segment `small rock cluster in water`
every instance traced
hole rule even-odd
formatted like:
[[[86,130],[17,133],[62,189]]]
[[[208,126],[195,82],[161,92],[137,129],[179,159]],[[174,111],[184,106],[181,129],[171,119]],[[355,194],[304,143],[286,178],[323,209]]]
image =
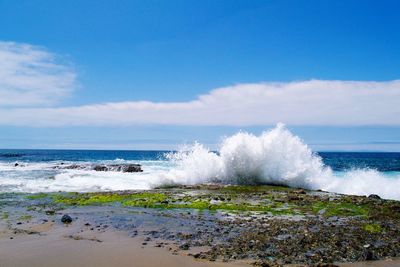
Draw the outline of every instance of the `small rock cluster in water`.
[[[124,231],[132,237],[145,236],[143,246],[169,247],[173,253],[184,251],[195,258],[226,261],[251,260],[256,266],[277,266],[290,263],[311,264],[372,260],[400,256],[400,202],[380,199],[378,195],[364,196],[352,196],[274,186],[239,186],[199,185],[170,188],[163,188],[147,191],[129,191],[101,193],[62,193],[29,195],[11,194],[2,194],[0,200],[0,218],[8,222],[13,229],[18,229],[18,219],[24,214],[34,220],[54,220],[64,223],[81,224],[82,229],[93,231],[103,231],[115,229]],[[204,248],[201,253],[192,249],[197,247]],[[70,238],[80,240],[79,234]]]

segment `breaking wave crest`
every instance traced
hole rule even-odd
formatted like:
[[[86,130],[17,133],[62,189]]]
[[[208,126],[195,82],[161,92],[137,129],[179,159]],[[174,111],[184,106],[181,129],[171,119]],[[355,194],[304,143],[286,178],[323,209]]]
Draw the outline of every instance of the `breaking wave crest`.
[[[100,157],[86,161],[26,161],[0,160],[0,192],[31,192],[78,191],[82,192],[145,189],[167,184],[192,184],[214,182],[225,184],[253,185],[260,184],[271,184],[310,189],[321,189],[326,191],[360,195],[377,194],[384,198],[400,200],[400,171],[386,171],[382,172],[372,169],[358,169],[335,171],[324,164],[320,156],[312,151],[300,138],[294,135],[282,124],[278,124],[274,129],[265,132],[258,136],[244,132],[240,132],[224,139],[221,143],[217,152],[211,151],[203,145],[198,143],[184,147],[180,151],[173,153],[168,153],[164,159],[154,156],[143,160],[137,159],[126,160],[119,158],[112,160],[105,160]],[[94,170],[93,166],[105,164],[109,166],[118,166],[122,164],[141,164],[144,172],[132,173],[121,172],[118,168],[109,168],[107,172]],[[83,166],[82,168],[67,168],[74,165]],[[73,156],[78,160],[81,154]]]
[[[275,128],[258,136],[244,132],[240,132],[227,138],[222,142],[218,153],[211,151],[197,142],[192,147],[185,147],[178,152],[172,153],[167,156],[176,166],[163,176],[162,183],[191,184],[210,182],[218,182],[228,184],[240,184],[244,185],[265,184],[283,185],[293,187],[299,187],[307,189],[320,189],[333,192],[362,195],[371,194],[378,194],[385,198],[400,199],[400,178],[399,173],[389,176],[375,170],[365,169],[357,169],[341,173],[334,173],[330,167],[324,165],[321,158],[316,154],[298,137],[294,135],[282,124],[278,124]]]

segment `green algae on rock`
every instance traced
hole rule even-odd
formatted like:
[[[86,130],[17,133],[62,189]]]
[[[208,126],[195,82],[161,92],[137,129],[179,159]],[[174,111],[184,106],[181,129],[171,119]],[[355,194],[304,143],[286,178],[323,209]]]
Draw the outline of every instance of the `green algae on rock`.
[[[217,197],[213,196],[210,192],[205,192],[193,195],[189,194],[182,194],[182,192],[120,192],[114,193],[80,193],[58,194],[54,194],[50,196],[55,203],[76,206],[99,205],[119,204],[125,206],[150,208],[171,209],[223,210],[232,211],[244,211],[265,212],[273,214],[297,214],[291,205],[284,205],[283,203],[270,201],[270,203],[254,202],[253,203],[246,201],[246,198],[224,194]],[[41,195],[30,199],[45,198],[49,196]]]
[[[367,216],[369,213],[369,207],[366,205],[359,205],[349,202],[333,202],[327,201],[323,202],[319,201],[313,204],[313,211],[317,214],[319,214],[330,217],[331,216]]]
[[[334,216],[361,216],[365,217],[369,215],[374,202],[363,202],[358,199],[354,200],[350,198],[338,196],[333,200],[321,193],[321,195],[309,194],[304,190],[279,186],[231,186],[209,185],[196,185],[146,191],[97,192],[99,193],[55,193],[47,194],[41,193],[27,196],[30,200],[50,199],[56,204],[71,206],[106,205],[117,205],[135,207],[166,209],[191,209],[217,211],[216,210],[238,212],[253,212],[266,213],[272,215],[320,215],[329,217]]]
[[[399,257],[400,202],[381,199],[374,199],[363,196],[349,196],[325,192],[273,186],[235,186],[213,185],[194,185],[163,188],[144,191],[123,191],[88,193],[45,193],[30,195],[12,195],[16,199],[3,201],[6,205],[2,212],[12,211],[6,223],[17,229],[15,222],[22,215],[28,214],[33,216],[32,221],[53,220],[60,219],[62,209],[84,220],[85,224],[130,231],[133,237],[141,232],[153,240],[169,242],[183,249],[194,247],[210,247],[209,251],[193,254],[195,258],[229,261],[240,259],[259,261],[263,264],[285,264],[289,263],[312,264],[340,261],[359,261],[374,258]]]
[[[380,224],[374,223],[370,223],[372,224],[368,224],[364,225],[363,229],[366,231],[370,232],[371,233],[378,233],[382,232],[382,228]]]

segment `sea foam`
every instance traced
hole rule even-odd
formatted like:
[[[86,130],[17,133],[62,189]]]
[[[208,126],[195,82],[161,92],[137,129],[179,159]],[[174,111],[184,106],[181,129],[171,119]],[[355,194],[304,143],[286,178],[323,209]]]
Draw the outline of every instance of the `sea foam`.
[[[258,136],[244,132],[240,132],[224,139],[218,152],[211,151],[197,142],[191,147],[185,147],[178,152],[169,154],[168,158],[175,163],[175,167],[163,175],[162,183],[191,184],[210,182],[218,182],[228,184],[240,184],[244,185],[267,184],[283,185],[293,187],[299,187],[307,189],[319,189],[339,193],[363,195],[378,194],[383,198],[400,199],[400,178],[399,173],[389,176],[375,170],[363,169],[356,169],[341,173],[334,173],[330,167],[324,165],[321,158],[308,147],[299,137],[294,135],[282,124],[278,124],[274,129],[264,132]]]

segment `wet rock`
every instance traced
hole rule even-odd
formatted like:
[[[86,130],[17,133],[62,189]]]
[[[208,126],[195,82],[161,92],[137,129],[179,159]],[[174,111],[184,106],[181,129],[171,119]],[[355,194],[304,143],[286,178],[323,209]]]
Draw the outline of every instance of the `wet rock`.
[[[318,214],[321,215],[325,214],[326,210],[327,209],[322,209],[318,211]]]
[[[362,260],[368,261],[377,260],[377,258],[371,250],[368,249],[364,251],[361,259]]]
[[[183,250],[189,250],[190,246],[188,243],[185,243],[179,246],[179,248]]]
[[[72,223],[73,219],[72,221],[72,217],[67,214],[64,214],[61,219],[61,222],[65,224],[67,224]]]
[[[295,190],[294,193],[299,194],[306,194],[306,191],[305,190],[300,188],[300,189]]]
[[[372,244],[374,248],[382,248],[388,245],[387,244],[387,243],[380,240],[378,240]]]
[[[124,169],[121,171],[130,173],[133,172],[143,172],[142,168],[141,170],[141,165],[137,164],[131,164],[129,165]]]
[[[107,164],[100,165],[80,164],[72,164],[70,165],[60,165],[53,167],[56,169],[75,169],[88,170],[92,170],[101,172],[114,171],[131,173],[134,172],[141,172],[143,171],[140,164],[115,164],[105,165]]]
[[[47,215],[54,215],[55,213],[55,211],[53,210],[46,210],[45,213]]]
[[[196,259],[201,257],[201,253],[196,253],[192,255],[195,259],[196,257]]]
[[[94,165],[93,170],[98,171],[108,171],[108,168],[105,166],[97,165],[99,166],[95,166]]]
[[[132,238],[139,233],[133,228],[140,229],[140,244],[170,247],[184,250],[196,247],[207,246],[211,249],[196,254],[192,252],[193,257],[202,259],[228,261],[241,260],[260,261],[261,266],[281,266],[285,264],[297,263],[301,266],[317,266],[334,267],[330,262],[347,262],[400,256],[399,242],[400,216],[400,201],[376,200],[370,198],[308,191],[305,195],[297,189],[279,190],[268,189],[266,193],[255,191],[238,192],[222,191],[210,191],[202,185],[179,189],[157,189],[157,193],[164,194],[162,200],[172,206],[176,203],[192,203],[197,200],[207,202],[216,200],[216,206],[225,198],[232,197],[232,208],[238,203],[243,210],[214,210],[176,209],[160,209],[112,206],[105,206],[104,210],[110,208],[111,212],[97,215],[102,217],[94,218],[81,216],[75,224],[82,225],[89,220],[92,224],[81,229],[90,230],[105,231],[106,226],[127,231]],[[40,209],[57,209],[57,206],[45,206]],[[167,240],[170,244],[161,244],[158,240]],[[266,212],[257,212],[260,207],[264,207]],[[293,202],[288,202],[288,196],[293,196]],[[135,193],[137,191],[128,191],[127,196]],[[185,190],[203,190],[194,193]]]
[[[157,242],[155,245],[155,247],[163,247],[164,246],[164,242]]]
[[[368,198],[373,199],[380,199],[382,198],[378,195],[374,194],[370,194],[368,197]]]
[[[297,195],[288,195],[288,200],[291,201],[296,201],[300,200],[300,197]]]

